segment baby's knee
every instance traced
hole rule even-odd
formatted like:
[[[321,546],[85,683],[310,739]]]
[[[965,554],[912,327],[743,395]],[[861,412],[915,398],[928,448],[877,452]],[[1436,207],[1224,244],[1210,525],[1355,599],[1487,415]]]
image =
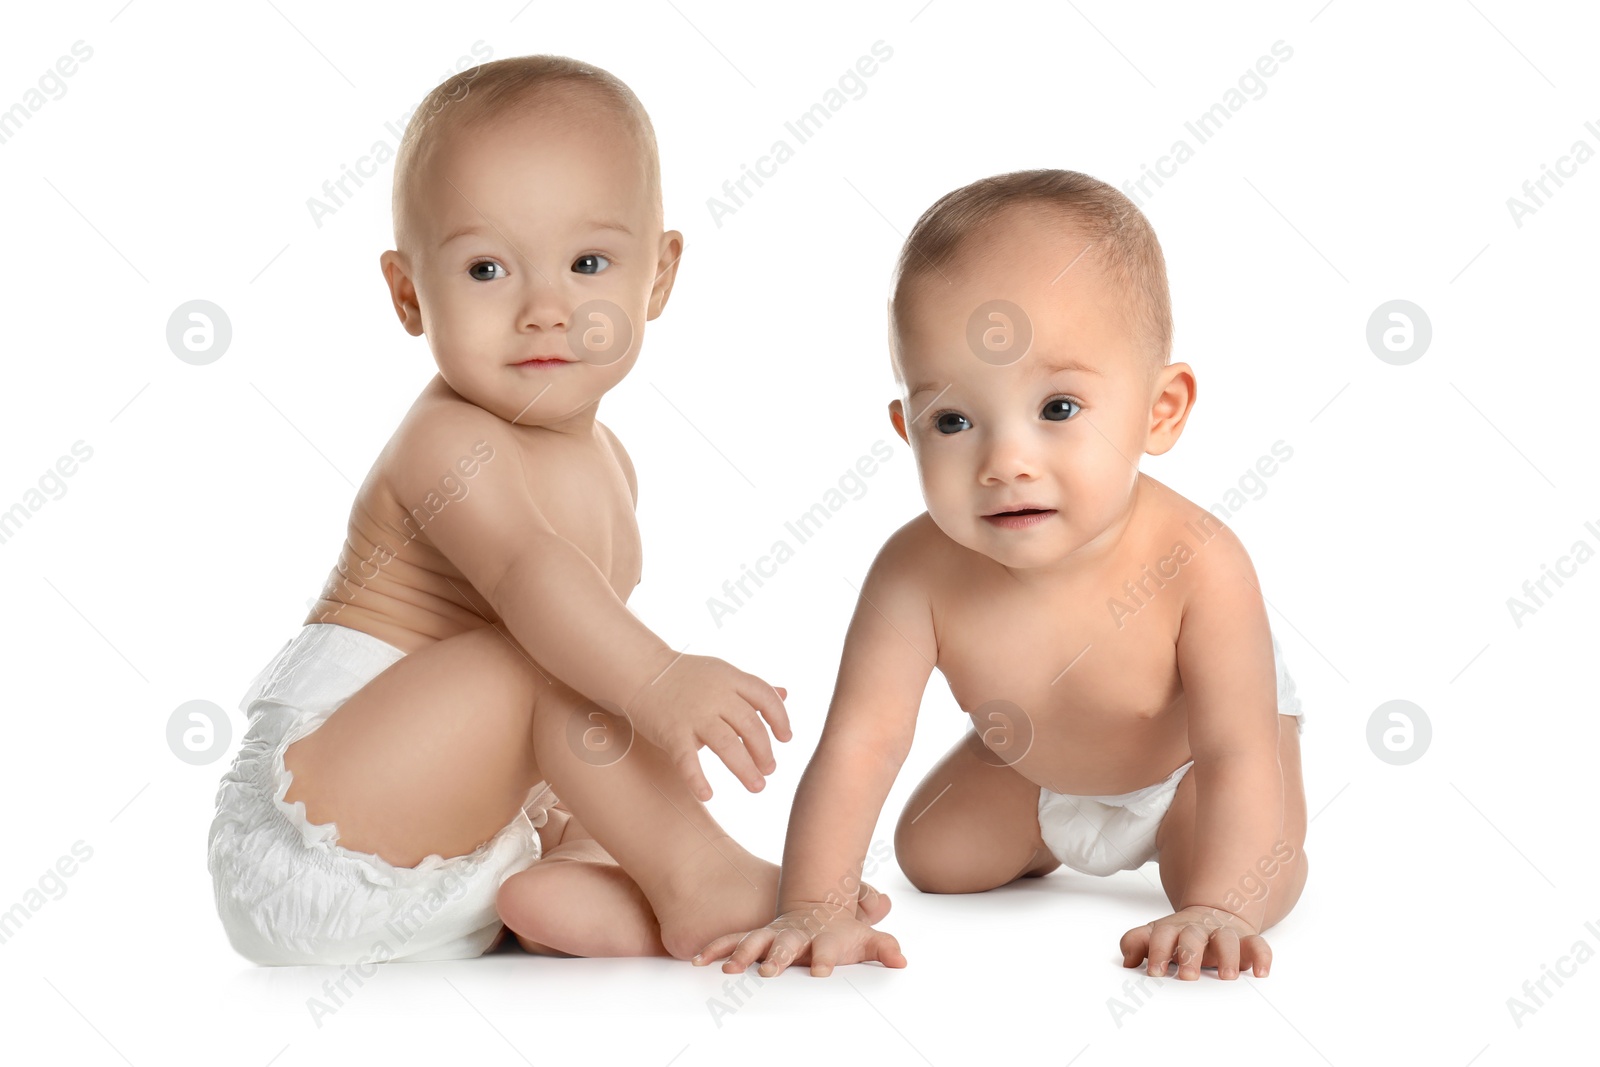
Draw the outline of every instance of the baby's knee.
[[[927,893],[947,894],[979,892],[995,887],[971,850],[962,847],[955,834],[932,832],[934,828],[914,825],[903,816],[895,834],[895,858],[905,876],[918,890]]]
[[[935,835],[927,833],[927,827],[919,827],[912,809],[908,806],[897,823],[894,838],[894,851],[896,861],[907,878],[915,887],[924,892],[942,892],[949,891],[932,887],[942,883],[940,865],[933,853],[936,848]]]
[[[1292,893],[1292,899],[1297,900],[1307,881],[1309,866],[1309,861],[1303,846],[1298,849],[1290,886]]]

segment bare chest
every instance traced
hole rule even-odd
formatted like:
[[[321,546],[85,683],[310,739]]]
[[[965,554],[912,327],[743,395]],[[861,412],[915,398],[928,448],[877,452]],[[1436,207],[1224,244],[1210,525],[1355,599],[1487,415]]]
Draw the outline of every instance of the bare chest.
[[[1113,599],[1104,583],[1090,583],[1044,597],[1034,591],[979,584],[946,594],[934,605],[940,669],[961,707],[971,715],[986,707],[1025,717],[1042,740],[1064,745],[1147,731],[1174,710],[1182,694],[1176,655],[1178,608],[1176,595],[1165,605],[1156,597],[1134,615],[1116,610],[1107,602]]]

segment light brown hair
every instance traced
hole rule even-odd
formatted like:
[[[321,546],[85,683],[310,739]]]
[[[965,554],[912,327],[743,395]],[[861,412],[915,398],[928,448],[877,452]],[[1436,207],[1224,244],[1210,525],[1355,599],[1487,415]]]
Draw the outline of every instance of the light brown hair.
[[[1039,208],[1090,243],[1085,259],[1093,259],[1113,287],[1128,294],[1125,308],[1140,344],[1156,366],[1165,365],[1170,357],[1173,327],[1164,256],[1149,220],[1124,194],[1105,182],[1072,170],[1040,169],[1012,172],[981,179],[944,195],[921,215],[906,240],[895,267],[890,313],[892,328],[911,284],[954,263],[971,240],[1002,213],[1015,208]]]
[[[637,140],[652,200],[659,212],[661,197],[660,166],[653,126],[641,102],[623,81],[599,67],[568,57],[542,54],[496,59],[456,73],[434,88],[421,102],[407,124],[397,153],[392,196],[392,209],[397,249],[407,240],[406,218],[419,174],[434,147],[450,134],[537,109],[552,109],[558,114],[581,120],[595,104],[621,118]]]

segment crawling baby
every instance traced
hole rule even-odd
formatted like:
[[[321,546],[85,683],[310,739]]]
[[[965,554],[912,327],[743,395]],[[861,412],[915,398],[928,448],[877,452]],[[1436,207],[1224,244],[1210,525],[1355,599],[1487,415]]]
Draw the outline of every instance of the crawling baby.
[[[337,565],[303,627],[257,675],[242,703],[252,725],[218,793],[208,852],[219,912],[233,947],[259,964],[342,964],[475,957],[498,944],[508,926],[526,950],[564,956],[690,955],[713,937],[771,916],[778,870],[734,843],[702,805],[712,795],[696,754],[706,744],[752,792],[775,767],[767,727],[782,741],[792,736],[779,689],[718,659],[677,653],[632,614],[625,602],[642,575],[634,470],[617,436],[596,418],[599,400],[635,366],[646,322],[663,312],[676,276],[683,236],[665,229],[653,126],[633,92],[608,72],[558,56],[500,59],[452,76],[419,105],[396,156],[393,248],[380,258],[394,309],[408,334],[425,335],[439,369],[407,412],[358,491]],[[860,915],[874,922],[889,904],[869,891]]]
[[[863,858],[880,809],[909,749],[924,687],[936,667],[975,727],[920,784],[898,822],[897,862],[917,888],[936,893],[977,893],[1065,866],[1101,876],[1156,860],[1173,913],[1123,934],[1123,965],[1195,980],[1209,966],[1223,979],[1267,974],[1272,956],[1262,934],[1295,905],[1306,879],[1305,810],[1298,741],[1304,722],[1268,622],[1258,581],[1241,541],[1209,512],[1138,470],[1140,455],[1166,453],[1177,441],[1196,400],[1194,371],[1169,359],[1172,327],[1164,258],[1147,218],[1113,187],[1073,171],[1028,171],[987,178],[942,197],[917,222],[900,255],[890,307],[892,366],[903,391],[888,413],[915,456],[927,509],[888,539],[863,582],[822,737],[796,793],[784,856],[776,920],[763,927],[713,940],[696,959],[735,973],[758,961],[765,977],[807,960],[814,976],[853,961],[905,966],[897,940],[854,917]]]

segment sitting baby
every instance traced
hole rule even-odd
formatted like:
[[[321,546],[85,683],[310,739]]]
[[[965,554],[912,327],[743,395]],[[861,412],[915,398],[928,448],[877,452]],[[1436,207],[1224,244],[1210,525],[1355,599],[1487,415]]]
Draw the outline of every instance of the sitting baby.
[[[903,394],[888,406],[894,429],[912,446],[927,509],[888,539],[863,582],[822,737],[794,798],[774,922],[712,941],[696,959],[735,973],[760,960],[763,977],[808,960],[814,976],[851,961],[905,966],[897,940],[855,917],[860,873],[871,832],[912,741],[923,690],[936,667],[976,726],[919,785],[897,827],[897,861],[924,892],[977,893],[1065,866],[1098,876],[1156,861],[1173,913],[1127,932],[1120,941],[1124,965],[1193,980],[1209,965],[1224,979],[1267,974],[1272,956],[1262,933],[1294,907],[1306,879],[1306,813],[1298,743],[1304,721],[1269,625],[1256,575],[1240,539],[1209,512],[1138,470],[1141,454],[1162,455],[1176,444],[1197,396],[1192,368],[1169,361],[1172,327],[1164,258],[1148,219],[1118,190],[1077,172],[1041,170],[985,178],[940,198],[918,221],[900,254],[890,307],[891,364]]]
[[[718,659],[675,652],[625,605],[642,572],[634,469],[618,437],[596,418],[599,402],[636,364],[646,322],[660,315],[672,290],[683,245],[681,233],[666,229],[653,126],[636,96],[611,73],[561,56],[520,56],[454,74],[425,99],[409,123],[395,163],[395,248],[380,256],[394,310],[408,334],[426,337],[438,369],[399,424],[357,492],[338,563],[303,627],[259,673],[240,705],[252,721],[240,752],[220,785],[208,859],[222,924],[237,951],[259,964],[348,964],[474,957],[499,944],[508,925],[526,950],[565,956],[690,955],[712,937],[765,921],[776,898],[777,868],[734,843],[701,803],[712,795],[696,754],[706,744],[752,792],[775,767],[766,725],[783,741],[792,736],[779,689]],[[862,917],[875,922],[889,903],[868,891]]]

